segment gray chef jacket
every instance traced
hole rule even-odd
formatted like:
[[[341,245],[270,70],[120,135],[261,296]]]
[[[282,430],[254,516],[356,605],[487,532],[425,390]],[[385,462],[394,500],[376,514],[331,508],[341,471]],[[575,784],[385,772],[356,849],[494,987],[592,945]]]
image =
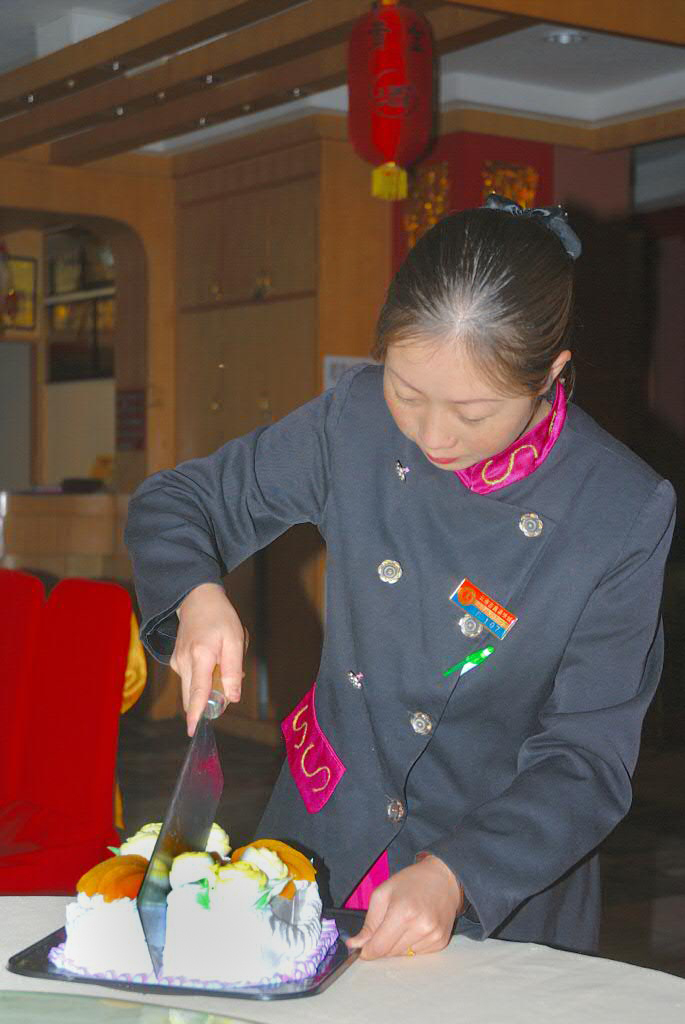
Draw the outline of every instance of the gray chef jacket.
[[[317,855],[329,871],[332,901],[341,905],[379,855],[387,851],[391,873],[413,862],[418,851],[431,851],[446,862],[462,883],[471,908],[457,926],[475,936],[541,942],[586,952],[597,947],[599,910],[597,846],[628,811],[642,720],[661,674],[663,648],[660,601],[676,506],[672,487],[573,404],[556,445],[535,473],[484,495],[467,489],[455,474],[437,468],[398,430],[383,399],[381,367],[368,366],[349,371],[335,387],[276,423],[228,443],[214,454],[154,475],[141,486],[131,501],[126,535],[143,616],[142,638],[153,655],[167,662],[173,650],[177,623],[175,609],[190,589],[214,581],[296,523],[315,523],[327,545],[327,605],[325,638],[316,685],[286,722],[287,758],[260,827],[260,834],[293,840]],[[465,577],[519,620],[505,638],[464,636],[451,595]],[[489,642],[496,651],[466,675],[442,673]],[[533,512],[543,529],[527,530]]]

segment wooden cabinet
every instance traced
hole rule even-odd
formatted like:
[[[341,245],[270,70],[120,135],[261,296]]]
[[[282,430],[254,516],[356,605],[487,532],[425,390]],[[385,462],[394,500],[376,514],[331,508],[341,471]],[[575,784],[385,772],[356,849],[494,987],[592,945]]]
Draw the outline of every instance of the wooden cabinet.
[[[371,198],[369,169],[350,150],[343,118],[318,116],[186,156],[177,163],[179,319],[177,361],[177,460],[208,454],[230,439],[278,419],[321,392],[323,357],[327,354],[367,357],[371,344],[374,324],[388,281],[390,262],[390,205]],[[322,542],[314,526],[296,526],[229,576],[225,584],[253,638],[246,665],[245,697],[219,721],[222,728],[268,742],[280,743],[279,723],[314,680],[321,649],[324,557]]]
[[[203,199],[182,207],[179,213],[179,291],[181,308],[252,300],[262,297],[279,297],[312,292],[316,285],[316,235],[318,190],[316,178],[262,187],[247,192]]]
[[[239,436],[283,416],[313,396],[316,384],[314,347],[316,324],[316,303],[314,297],[262,304],[254,303],[227,308],[182,313],[179,319],[179,340],[177,361],[178,385],[178,459],[182,460],[211,453],[228,439]]]
[[[179,217],[178,244],[178,288],[181,306],[194,306],[208,302],[217,297],[220,288],[223,237],[221,214],[221,201],[213,201],[205,203],[198,203],[185,209]]]

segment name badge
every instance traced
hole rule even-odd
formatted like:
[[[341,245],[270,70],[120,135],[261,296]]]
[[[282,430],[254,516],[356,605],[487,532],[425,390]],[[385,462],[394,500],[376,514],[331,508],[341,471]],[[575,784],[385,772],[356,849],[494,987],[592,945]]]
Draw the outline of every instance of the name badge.
[[[517,617],[491,598],[477,587],[469,579],[464,579],[450,596],[450,600],[478,621],[499,639],[503,639],[518,620]]]

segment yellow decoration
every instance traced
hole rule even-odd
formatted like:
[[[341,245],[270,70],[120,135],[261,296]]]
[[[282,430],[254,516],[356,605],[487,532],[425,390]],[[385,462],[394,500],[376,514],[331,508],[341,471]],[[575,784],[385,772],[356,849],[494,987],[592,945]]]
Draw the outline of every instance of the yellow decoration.
[[[130,636],[129,649],[122,696],[121,713],[127,712],[138,700],[144,688],[147,677],[147,666],[144,649],[140,638],[138,625],[135,615],[132,614]]]
[[[107,485],[111,484],[113,475],[114,465],[114,456],[107,454],[101,454],[96,457],[89,471],[89,477],[101,480]]]
[[[409,197],[403,217],[403,226],[407,236],[408,249],[411,249],[422,235],[437,223],[446,214],[449,195],[449,184],[448,165],[446,161],[419,167],[414,175]]]
[[[135,615],[131,614],[129,650],[124,680],[120,713],[124,714],[136,703],[143,691],[147,678],[147,666],[144,649],[140,638],[138,625]],[[124,828],[122,795],[117,781],[115,782],[114,803],[114,825],[120,830]]]
[[[516,202],[524,209],[530,208],[534,206],[539,180],[539,174],[533,167],[526,165],[520,165],[488,160],[484,164],[482,171],[483,185],[482,198],[484,202],[489,194],[494,193]]]
[[[407,197],[407,172],[392,161],[373,169],[372,175],[372,196],[379,198],[394,201],[403,199]]]

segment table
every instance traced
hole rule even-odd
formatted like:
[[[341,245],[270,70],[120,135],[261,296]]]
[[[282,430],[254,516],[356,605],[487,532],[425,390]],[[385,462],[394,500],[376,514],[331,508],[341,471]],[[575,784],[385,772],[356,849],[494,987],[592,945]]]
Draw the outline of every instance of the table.
[[[222,998],[204,994],[189,996],[132,993],[98,987],[38,980],[15,975],[5,969],[8,958],[63,925],[67,898],[54,896],[8,896],[0,898],[0,965],[0,990],[7,990],[91,997],[134,1001],[148,1008],[139,1021],[151,1020],[152,1005],[179,1007],[184,1011],[201,1011],[200,1015],[173,1012],[163,1016],[164,1021],[220,1024],[217,1015],[258,1024],[375,1024],[379,1022],[437,1024],[455,1020],[476,1024],[631,1024],[682,1024],[685,1019],[685,979],[617,962],[557,951],[539,945],[489,940],[480,943],[458,935],[442,953],[353,964],[327,990],[314,997],[270,1003]],[[93,1012],[90,1024],[106,1019]],[[58,1019],[56,999],[54,1012],[45,1019]],[[0,1017],[4,1017],[0,996]]]

